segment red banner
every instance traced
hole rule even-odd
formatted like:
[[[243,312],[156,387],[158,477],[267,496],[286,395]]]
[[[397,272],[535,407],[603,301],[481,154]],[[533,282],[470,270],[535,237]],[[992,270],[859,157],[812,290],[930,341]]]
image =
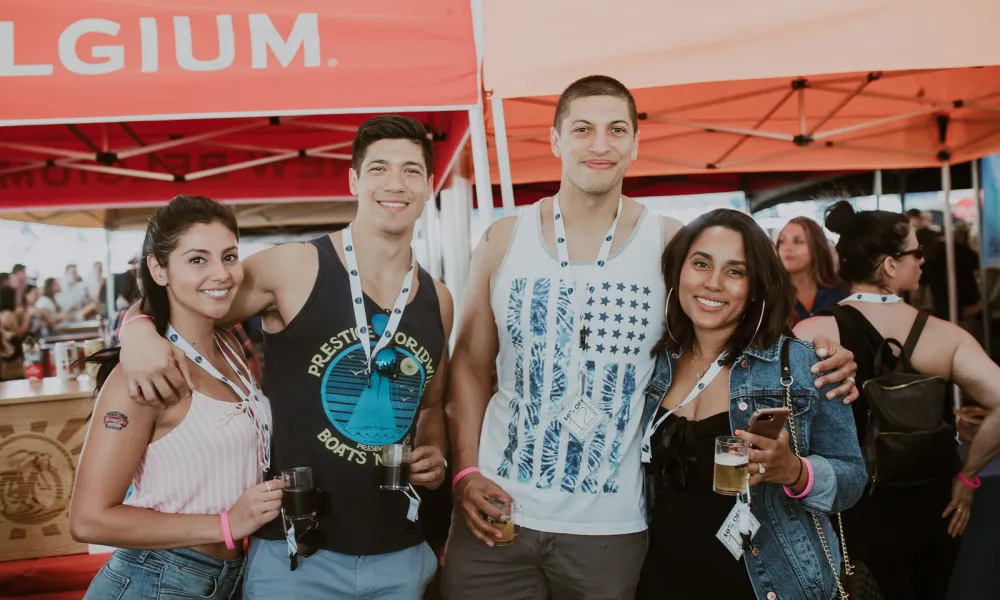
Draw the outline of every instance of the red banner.
[[[32,0],[4,3],[0,19],[0,124],[115,121],[226,116],[323,114],[461,108],[475,106],[478,96],[476,57],[469,0],[381,0],[375,4],[356,0],[217,0],[200,3],[157,0]]]

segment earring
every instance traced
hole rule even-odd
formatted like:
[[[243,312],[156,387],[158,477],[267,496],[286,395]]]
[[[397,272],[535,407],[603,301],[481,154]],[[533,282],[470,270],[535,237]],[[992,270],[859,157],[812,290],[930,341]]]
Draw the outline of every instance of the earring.
[[[675,343],[680,344],[672,334],[669,328],[669,306],[670,298],[672,294],[673,288],[671,288],[668,292],[664,314],[665,314],[665,324],[668,335]]]

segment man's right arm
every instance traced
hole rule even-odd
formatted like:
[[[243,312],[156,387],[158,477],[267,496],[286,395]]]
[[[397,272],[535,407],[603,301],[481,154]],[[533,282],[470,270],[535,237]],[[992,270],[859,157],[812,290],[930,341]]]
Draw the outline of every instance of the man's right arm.
[[[451,440],[453,472],[458,473],[468,468],[478,466],[479,443],[485,413],[492,394],[492,374],[499,347],[498,334],[490,299],[492,281],[499,269],[507,249],[516,218],[508,217],[497,221],[487,230],[473,256],[468,283],[462,299],[454,351],[449,372],[449,382],[446,394],[446,412]],[[492,537],[499,537],[500,532],[482,517],[483,512],[499,519],[503,513],[488,503],[489,498],[498,498],[510,504],[510,497],[500,488],[479,473],[471,473],[462,478],[455,490],[467,526],[471,533],[488,545],[493,545]]]
[[[122,370],[132,399],[144,404],[165,407],[190,394],[193,384],[183,352],[158,335],[152,322],[144,319],[128,321],[141,313],[138,305],[132,305],[122,322],[128,323],[127,330],[120,333]],[[278,289],[289,272],[287,265],[303,265],[302,256],[309,252],[301,244],[285,244],[262,250],[242,262],[244,277],[227,315],[217,323],[221,327],[226,327],[276,307],[274,291]]]

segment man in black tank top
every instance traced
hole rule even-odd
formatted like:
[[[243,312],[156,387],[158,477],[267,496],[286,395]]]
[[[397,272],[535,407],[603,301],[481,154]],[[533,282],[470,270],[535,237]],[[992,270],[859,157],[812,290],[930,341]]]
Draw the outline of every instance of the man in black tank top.
[[[371,118],[360,127],[354,140],[350,186],[358,198],[358,215],[348,229],[317,238],[306,244],[287,244],[263,250],[244,262],[245,278],[224,324],[231,325],[259,313],[263,319],[265,360],[263,392],[270,400],[273,414],[272,451],[268,479],[292,467],[311,467],[315,485],[324,492],[327,504],[319,520],[320,542],[316,554],[296,557],[293,572],[281,517],[264,526],[251,540],[244,587],[244,598],[294,598],[303,600],[351,597],[418,599],[437,570],[437,559],[424,540],[421,523],[412,510],[424,488],[437,489],[445,478],[447,446],[442,402],[454,303],[446,287],[413,262],[411,247],[413,229],[433,188],[433,154],[424,126],[412,118],[389,115]],[[123,367],[131,388],[158,403],[157,393],[167,401],[187,393],[185,364],[146,321],[137,321],[124,336]],[[404,443],[412,447],[410,491],[381,491],[379,484],[382,445]]]

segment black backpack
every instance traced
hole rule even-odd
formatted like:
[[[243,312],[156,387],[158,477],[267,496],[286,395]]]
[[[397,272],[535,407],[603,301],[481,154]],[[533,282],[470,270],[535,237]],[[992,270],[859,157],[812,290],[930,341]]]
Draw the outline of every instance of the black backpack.
[[[861,446],[869,477],[869,494],[873,496],[882,490],[915,487],[952,479],[960,468],[956,425],[949,395],[949,383],[940,377],[923,375],[913,369],[910,358],[928,318],[927,313],[919,313],[904,344],[893,338],[885,339],[861,313],[852,307],[833,306],[830,311],[838,320],[863,334],[875,357],[874,376],[863,384],[861,391],[868,403],[867,430]],[[898,357],[893,357],[892,345],[900,350]],[[894,360],[894,366],[887,368],[886,363]]]

